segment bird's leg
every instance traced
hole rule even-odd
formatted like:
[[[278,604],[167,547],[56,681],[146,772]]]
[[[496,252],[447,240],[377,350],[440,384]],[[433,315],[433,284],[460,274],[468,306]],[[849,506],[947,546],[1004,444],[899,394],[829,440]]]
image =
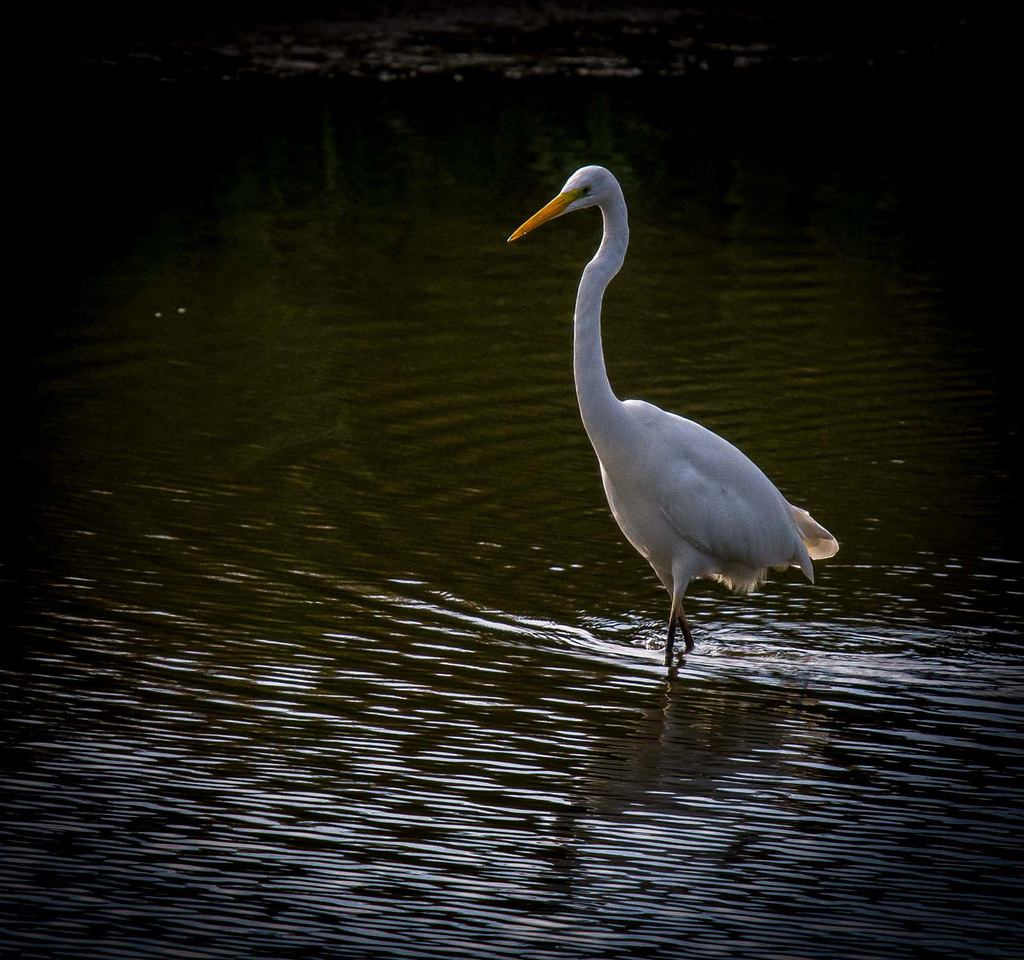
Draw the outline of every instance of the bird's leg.
[[[694,645],[681,601],[678,606],[678,619],[683,632],[685,643],[684,652],[689,653],[693,650]]]
[[[673,598],[665,654],[665,665],[670,667],[677,623],[682,629],[684,640],[684,653],[689,653],[693,650],[694,645],[681,600]]]
[[[668,634],[665,653],[665,665],[670,667],[673,647],[677,625],[681,627],[684,639],[684,653],[689,653],[694,649],[694,644],[681,599],[673,598],[670,617]]]
[[[670,617],[669,627],[667,641],[665,651],[665,665],[670,667],[677,620],[675,613],[675,601],[673,601],[672,610]]]

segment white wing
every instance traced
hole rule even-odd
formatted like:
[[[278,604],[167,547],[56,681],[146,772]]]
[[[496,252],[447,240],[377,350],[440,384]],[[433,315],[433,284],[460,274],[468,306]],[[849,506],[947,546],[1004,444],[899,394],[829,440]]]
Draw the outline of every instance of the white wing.
[[[700,425],[641,401],[629,400],[622,405],[632,425],[632,443],[605,456],[598,452],[614,493],[613,510],[628,537],[655,566],[671,567],[673,561],[687,549],[700,558],[700,576],[715,576],[742,590],[754,587],[770,567],[798,565],[812,581],[813,575],[808,549],[821,556],[831,555],[838,548],[831,536],[804,511],[792,507],[759,468],[736,447]],[[668,523],[672,544],[654,532]]]

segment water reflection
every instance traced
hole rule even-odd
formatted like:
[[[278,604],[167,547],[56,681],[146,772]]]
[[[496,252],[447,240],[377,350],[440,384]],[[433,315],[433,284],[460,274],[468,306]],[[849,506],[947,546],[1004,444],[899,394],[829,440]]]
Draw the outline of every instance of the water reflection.
[[[118,109],[90,121],[110,154],[85,156],[49,186],[66,266],[39,295],[39,317],[9,364],[18,412],[8,450],[4,583],[8,636],[3,652],[4,937],[22,957],[257,956],[616,957],[687,956],[1013,957],[1019,941],[1020,550],[1012,524],[1018,465],[1006,364],[984,317],[964,247],[922,213],[940,175],[892,151],[843,122],[809,136],[796,121],[759,138],[756,111],[698,109],[685,132],[664,122],[683,87],[468,89],[437,99],[425,88],[153,94],[127,149]],[[615,168],[629,194],[635,246],[608,296],[606,346],[616,389],[698,418],[751,453],[792,497],[814,509],[845,545],[814,586],[783,575],[749,599],[695,590],[696,653],[672,676],[660,666],[664,593],[609,518],[572,394],[569,321],[576,276],[593,247],[593,223],[566,224],[557,242],[510,253],[503,242],[520,213],[555,190],[584,155]],[[117,187],[135,150],[150,156],[155,173],[131,193]],[[51,118],[62,139],[81,123],[70,104]]]

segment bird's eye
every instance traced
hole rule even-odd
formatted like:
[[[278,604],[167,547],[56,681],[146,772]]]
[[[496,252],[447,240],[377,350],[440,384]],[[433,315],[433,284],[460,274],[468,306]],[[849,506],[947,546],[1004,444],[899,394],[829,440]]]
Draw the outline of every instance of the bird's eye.
[[[585,185],[581,191],[581,196],[586,196],[590,194],[592,189],[590,185]]]

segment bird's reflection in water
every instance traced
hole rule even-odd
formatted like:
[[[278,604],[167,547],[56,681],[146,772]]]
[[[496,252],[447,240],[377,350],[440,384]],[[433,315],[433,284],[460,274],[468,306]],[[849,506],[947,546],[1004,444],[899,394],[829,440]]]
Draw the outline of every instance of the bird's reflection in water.
[[[765,784],[773,790],[788,779],[786,766],[794,760],[820,754],[830,736],[821,710],[800,684],[744,682],[731,677],[697,679],[672,671],[648,703],[639,708],[635,721],[619,733],[604,730],[580,772],[573,801],[557,821],[557,852],[549,858],[562,883],[572,882],[574,868],[597,832],[607,828],[647,831],[651,845],[679,856],[696,855],[724,864],[740,864],[757,853],[762,830],[747,815]],[[799,814],[799,801],[791,810]]]

